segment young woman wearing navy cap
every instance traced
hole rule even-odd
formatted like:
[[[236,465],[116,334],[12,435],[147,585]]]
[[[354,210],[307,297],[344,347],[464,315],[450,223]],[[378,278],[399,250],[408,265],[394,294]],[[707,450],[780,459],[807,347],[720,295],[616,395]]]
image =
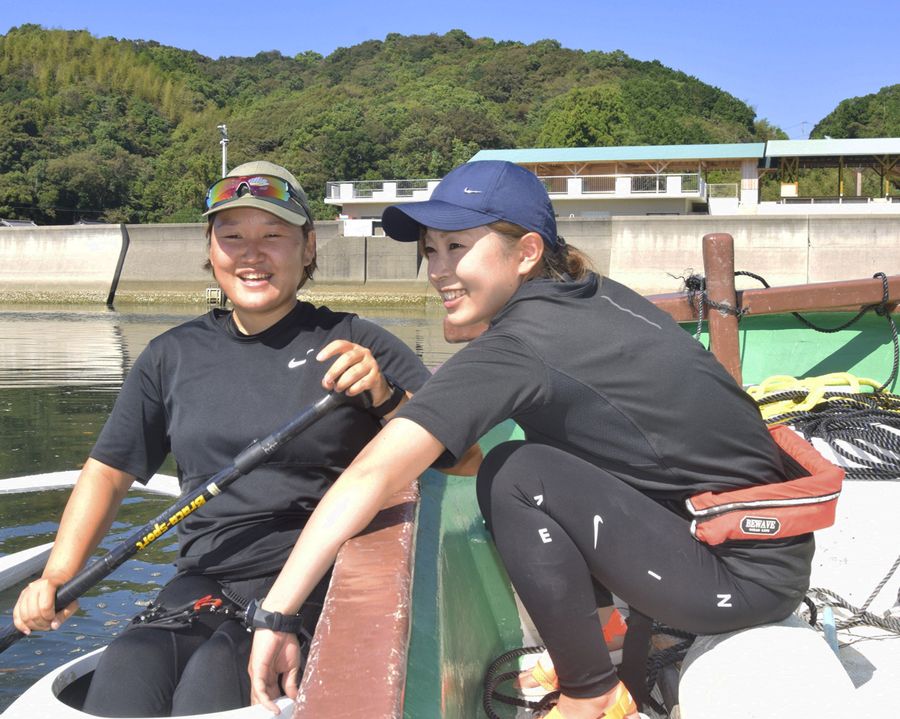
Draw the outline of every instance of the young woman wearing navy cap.
[[[485,161],[466,164],[447,174],[428,201],[387,208],[382,225],[394,240],[421,242],[431,280],[443,300],[449,325],[461,334],[487,324],[489,328],[450,359],[364,449],[321,501],[263,607],[293,613],[330,565],[341,542],[363,529],[385,500],[445,453],[456,458],[494,424],[511,417],[524,429],[527,440],[500,444],[485,457],[476,482],[480,507],[512,581],[552,657],[561,697],[551,716],[572,719],[638,717],[636,704],[619,680],[603,638],[603,607],[615,593],[636,613],[694,633],[719,633],[787,617],[800,602],[808,585],[813,546],[811,533],[772,541],[708,544],[693,538],[684,500],[697,494],[785,481],[789,473],[754,404],[710,353],[647,300],[623,286],[588,269],[583,256],[558,237],[552,204],[541,182],[529,171],[508,162]],[[254,699],[268,704],[281,639],[258,631],[250,658]]]

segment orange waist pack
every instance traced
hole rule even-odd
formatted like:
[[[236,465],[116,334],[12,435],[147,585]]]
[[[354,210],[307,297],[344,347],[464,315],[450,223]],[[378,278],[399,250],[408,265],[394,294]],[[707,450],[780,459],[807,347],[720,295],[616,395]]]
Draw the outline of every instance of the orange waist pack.
[[[704,492],[686,500],[686,506],[693,518],[690,531],[695,538],[709,545],[718,545],[729,540],[759,540],[780,539],[804,534],[831,526],[834,522],[836,507],[845,471],[828,461],[807,441],[787,427],[780,425],[769,428],[771,435],[790,465],[806,474],[795,479],[717,493]]]

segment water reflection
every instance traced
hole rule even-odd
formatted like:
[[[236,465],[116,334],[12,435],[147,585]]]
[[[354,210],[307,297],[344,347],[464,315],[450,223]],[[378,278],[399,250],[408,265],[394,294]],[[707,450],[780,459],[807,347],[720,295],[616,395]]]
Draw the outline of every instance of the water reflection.
[[[123,378],[124,367],[121,336],[115,318],[110,315],[90,315],[82,313],[71,313],[61,317],[47,314],[10,313],[0,316],[0,335],[5,339],[0,346],[0,389],[52,387],[61,385],[117,388]]]
[[[93,307],[0,306],[0,478],[80,468],[109,413],[125,375],[149,340],[166,330],[203,312],[203,307],[137,307],[114,311]],[[122,628],[173,571],[174,538],[168,536],[125,564],[79,601],[83,609],[59,631],[21,641],[0,655],[0,712],[22,691],[51,669],[106,642]],[[0,556],[52,540],[69,491],[57,490],[0,497]],[[441,308],[403,307],[360,311],[361,315],[389,329],[415,351],[428,366],[438,366],[460,348],[443,341]],[[169,499],[139,494],[126,500],[103,547],[109,549],[171,503]],[[22,584],[0,593],[0,624],[6,624]],[[174,475],[175,468],[171,460],[160,471]]]

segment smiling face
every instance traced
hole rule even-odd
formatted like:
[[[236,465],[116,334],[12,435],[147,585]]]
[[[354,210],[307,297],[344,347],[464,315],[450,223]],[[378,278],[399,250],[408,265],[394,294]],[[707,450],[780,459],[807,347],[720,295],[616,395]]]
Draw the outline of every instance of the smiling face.
[[[312,262],[315,256],[315,233],[311,231],[305,239],[302,227],[289,224],[269,213],[255,208],[242,207],[220,211],[214,216],[210,237],[209,258],[215,278],[234,307],[233,317],[238,329],[247,334],[256,334],[271,326],[290,312],[296,304],[296,292],[304,277],[304,268]]]
[[[449,232],[428,228],[423,239],[423,251],[428,263],[429,280],[439,293],[448,314],[447,323],[461,327],[489,321],[506,304],[540,259],[543,249],[543,242],[537,233],[528,233],[516,241],[492,231],[487,225],[466,230]]]

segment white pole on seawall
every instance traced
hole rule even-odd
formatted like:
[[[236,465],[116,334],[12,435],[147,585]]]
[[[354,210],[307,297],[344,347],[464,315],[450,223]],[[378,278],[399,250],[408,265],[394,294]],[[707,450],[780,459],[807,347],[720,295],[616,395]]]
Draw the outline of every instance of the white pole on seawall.
[[[220,131],[221,137],[220,143],[222,148],[222,169],[221,174],[223,178],[227,173],[227,146],[229,141],[227,131],[227,127],[224,123],[218,125],[217,128]]]

